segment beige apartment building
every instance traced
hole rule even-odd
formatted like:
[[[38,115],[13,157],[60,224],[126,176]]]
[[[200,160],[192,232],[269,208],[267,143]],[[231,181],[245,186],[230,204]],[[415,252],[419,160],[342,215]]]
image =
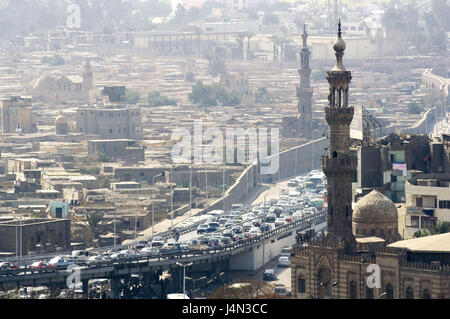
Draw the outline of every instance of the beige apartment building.
[[[36,120],[33,116],[32,111],[32,98],[27,96],[12,96],[10,97],[0,98],[1,118],[1,129],[2,134],[17,133],[32,133],[36,131]]]
[[[450,173],[444,173],[442,174],[420,174],[411,179],[406,182],[405,190],[406,196],[406,211],[404,215],[404,227],[402,237],[406,239],[412,238],[415,232],[423,228],[436,226],[440,222],[450,222]]]

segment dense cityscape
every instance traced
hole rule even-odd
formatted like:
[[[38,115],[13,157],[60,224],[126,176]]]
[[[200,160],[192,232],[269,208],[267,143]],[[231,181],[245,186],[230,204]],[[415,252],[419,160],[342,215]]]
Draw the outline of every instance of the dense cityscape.
[[[450,299],[450,124],[448,62],[450,35],[450,2],[445,0],[233,0],[52,0],[0,1],[0,299]],[[198,313],[190,305],[186,313]]]

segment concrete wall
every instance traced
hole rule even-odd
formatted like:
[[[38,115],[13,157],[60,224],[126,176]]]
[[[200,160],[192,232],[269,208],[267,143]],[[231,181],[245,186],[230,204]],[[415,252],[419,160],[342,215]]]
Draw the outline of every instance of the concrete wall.
[[[300,174],[303,174],[313,169],[321,170],[320,157],[327,154],[326,148],[328,147],[328,139],[324,137],[293,148],[289,150],[270,156],[269,159],[273,159],[275,156],[279,156],[279,169],[277,173],[268,175],[262,175],[260,179],[264,182],[274,182],[296,176]]]
[[[435,107],[433,107],[425,112],[424,116],[412,126],[407,128],[402,129],[401,128],[400,133],[407,134],[428,134],[433,128],[433,127],[436,123],[436,114]]]

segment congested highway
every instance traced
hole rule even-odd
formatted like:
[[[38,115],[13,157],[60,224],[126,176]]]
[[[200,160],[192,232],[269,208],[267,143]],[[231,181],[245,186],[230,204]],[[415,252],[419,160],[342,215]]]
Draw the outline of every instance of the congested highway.
[[[233,204],[230,211],[214,210],[199,216],[194,216],[175,226],[170,236],[160,236],[156,235],[146,240],[137,241],[128,246],[119,246],[115,249],[100,251],[91,250],[81,251],[74,251],[69,255],[55,256],[49,259],[34,260],[20,264],[7,261],[0,263],[0,276],[13,276],[44,272],[60,271],[75,265],[84,269],[128,262],[138,262],[143,260],[149,262],[177,258],[187,258],[200,255],[213,254],[224,251],[235,249],[249,245],[269,235],[275,231],[310,221],[323,215],[326,199],[326,179],[320,171],[313,171],[306,175],[300,176],[278,185],[261,194],[251,205]]]

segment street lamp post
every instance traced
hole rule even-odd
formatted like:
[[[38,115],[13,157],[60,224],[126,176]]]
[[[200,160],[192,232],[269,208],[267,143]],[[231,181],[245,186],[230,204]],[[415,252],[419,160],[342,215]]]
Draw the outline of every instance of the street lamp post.
[[[190,165],[190,173],[189,190],[189,201],[190,205],[189,210],[189,215],[191,218],[192,212],[192,165]]]
[[[192,262],[185,264],[184,264],[177,262],[176,264],[181,267],[183,267],[183,295],[184,293],[183,298],[184,300],[186,296],[185,283],[186,279],[185,272],[186,267],[188,267],[192,265],[194,263]]]
[[[172,175],[173,171],[172,170],[172,165],[171,168],[170,177],[171,193],[171,226],[173,229],[173,196],[172,179]]]

